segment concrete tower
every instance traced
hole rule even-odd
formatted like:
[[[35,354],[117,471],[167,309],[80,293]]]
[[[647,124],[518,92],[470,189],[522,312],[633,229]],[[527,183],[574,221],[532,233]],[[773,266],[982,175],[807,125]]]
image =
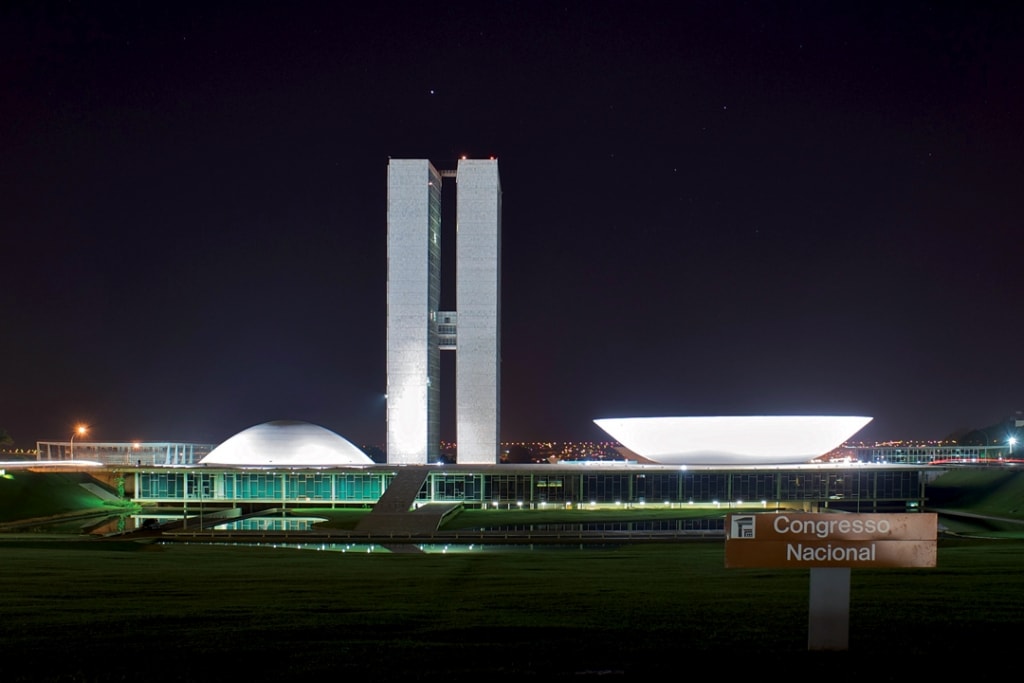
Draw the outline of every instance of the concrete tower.
[[[441,176],[427,160],[392,160],[388,166],[387,396],[387,462],[397,464],[422,464],[436,460],[439,448],[440,431],[439,427],[440,363],[436,318],[440,297]]]
[[[456,436],[459,463],[497,464],[500,452],[500,242],[501,192],[496,160],[460,160],[457,171],[438,172],[427,159],[391,159],[388,171],[387,405],[387,459],[391,464],[424,464],[438,460],[440,431],[440,351],[451,350],[456,353]],[[439,311],[441,272],[441,177],[456,179],[456,277],[456,311]]]

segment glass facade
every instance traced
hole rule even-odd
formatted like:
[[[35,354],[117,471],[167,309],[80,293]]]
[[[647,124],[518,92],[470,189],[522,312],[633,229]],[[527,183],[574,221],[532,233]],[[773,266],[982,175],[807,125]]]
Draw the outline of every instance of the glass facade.
[[[316,502],[366,505],[374,503],[379,499],[393,475],[389,473],[339,472],[215,471],[178,470],[174,471],[142,471],[135,473],[137,491],[133,497],[138,502],[206,501],[212,503],[218,502],[307,503]]]
[[[886,511],[924,504],[927,469],[915,467],[874,467],[859,465],[846,468],[783,467],[769,472],[745,469],[686,471],[634,467],[583,472],[546,466],[526,470],[505,466],[461,470],[451,467],[428,473],[416,499],[418,503],[457,502],[472,507],[563,507],[669,505],[714,505],[725,508],[735,504],[774,506],[826,507],[859,512]],[[140,503],[185,501],[278,503],[283,504],[373,505],[397,474],[391,469],[329,470],[207,470],[162,468],[136,471],[133,498]]]
[[[66,442],[36,442],[37,460],[44,461],[80,460],[96,462],[110,466],[136,466],[140,467],[163,466],[169,467],[195,465],[213,450],[216,445],[208,444],[161,442],[108,443],[85,441]]]
[[[1014,458],[1013,448],[1009,443],[998,445],[981,446],[959,445],[896,445],[857,447],[851,449],[858,461],[869,463],[924,464],[997,462]]]

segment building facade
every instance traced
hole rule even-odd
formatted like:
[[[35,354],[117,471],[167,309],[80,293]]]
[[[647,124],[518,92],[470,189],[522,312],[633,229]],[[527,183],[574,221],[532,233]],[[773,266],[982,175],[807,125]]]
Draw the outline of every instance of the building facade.
[[[387,433],[386,452],[390,464],[418,464],[437,460],[440,440],[440,350],[437,337],[436,318],[440,299],[441,222],[441,176],[427,159],[393,159],[388,165],[387,324],[387,399],[386,403]]]
[[[500,456],[500,255],[501,193],[496,160],[463,160],[458,163],[457,190],[456,296],[458,319],[456,350],[456,439],[459,464],[496,464]]]
[[[439,172],[427,159],[391,159],[388,166],[387,395],[387,458],[389,464],[427,464],[439,460],[441,407],[440,353],[443,349],[455,352],[456,434],[459,462],[469,464],[497,464],[500,454],[500,256],[501,194],[497,160],[460,159],[456,171]],[[456,311],[440,311],[441,261],[442,177],[456,180]]]
[[[858,446],[848,448],[858,461],[868,463],[924,464],[1000,464],[1014,459],[1013,445],[1008,443],[1003,445],[917,445],[913,444]]]
[[[545,466],[455,466],[430,469],[416,499],[416,503],[460,503],[470,509],[560,509],[709,507],[723,511],[793,509],[819,511],[828,508],[853,512],[901,512],[922,509],[927,483],[939,470],[918,466],[795,466],[760,470],[737,468],[690,470],[657,466],[571,467]],[[129,472],[128,492],[134,502],[149,506],[243,506],[255,504],[293,509],[307,506],[358,507],[373,506],[396,477],[394,468],[376,467],[293,470],[202,468],[141,468]]]
[[[40,441],[36,445],[36,460],[45,462],[52,461],[78,461],[93,462],[108,466],[167,467],[196,465],[216,447],[211,444],[205,444],[170,442],[94,442],[84,441],[72,443],[67,441],[57,442]]]

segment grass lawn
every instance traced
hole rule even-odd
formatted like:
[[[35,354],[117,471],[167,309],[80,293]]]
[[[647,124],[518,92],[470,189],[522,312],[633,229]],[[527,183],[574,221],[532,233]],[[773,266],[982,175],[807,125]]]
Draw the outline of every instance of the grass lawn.
[[[196,681],[219,680],[276,681],[294,677],[352,676],[370,680],[576,678],[600,673],[636,679],[658,676],[773,676],[827,667],[829,680],[904,680],[906,676],[941,675],[953,662],[999,661],[1014,653],[1024,625],[1024,541],[943,541],[936,569],[854,571],[851,577],[850,648],[844,653],[808,653],[807,648],[807,570],[725,570],[722,543],[709,541],[600,550],[575,549],[439,555],[342,553],[276,548],[34,539],[19,535],[0,542],[0,583],[8,588],[0,605],[0,651],[4,681]]]
[[[281,548],[88,540],[69,535],[0,533],[0,680],[4,683],[91,681],[262,681],[355,679],[372,681],[573,679],[602,677],[647,681],[668,678],[821,678],[840,681],[946,681],[950,671],[994,672],[1013,659],[1024,631],[1024,544],[1018,528],[993,531],[985,522],[958,521],[963,538],[941,540],[935,569],[852,571],[848,651],[807,652],[808,570],[725,570],[723,541],[713,540],[607,548],[515,549],[492,553],[406,554],[334,552]],[[577,521],[559,514],[518,511],[466,511],[450,519],[448,528]],[[946,483],[973,507],[1012,516],[1020,477],[990,481],[1000,503],[985,502],[966,475]],[[0,482],[0,521],[12,517],[11,499],[36,512],[48,508],[21,476]],[[350,528],[365,511],[324,511],[333,527]],[[600,520],[638,519],[638,511],[605,511]],[[68,495],[80,496],[78,481],[57,479]],[[677,511],[643,511],[643,517],[681,514]],[[74,507],[58,495],[49,506]]]
[[[93,509],[114,508],[82,486],[96,481],[87,474],[80,472],[65,472],[43,473],[20,470],[0,476],[0,522],[5,522],[70,513]]]

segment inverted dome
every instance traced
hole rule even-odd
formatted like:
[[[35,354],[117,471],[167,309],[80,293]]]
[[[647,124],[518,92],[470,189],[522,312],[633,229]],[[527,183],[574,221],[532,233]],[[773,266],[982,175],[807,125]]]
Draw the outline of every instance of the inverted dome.
[[[790,464],[808,462],[835,449],[871,421],[871,417],[849,416],[715,416],[711,417],[648,417],[596,419],[595,423],[625,447],[646,459],[662,464]]]
[[[231,437],[212,450],[200,463],[235,466],[267,466],[284,467],[370,465],[374,461],[351,442],[324,427],[301,421],[282,420],[269,422],[251,427]]]

